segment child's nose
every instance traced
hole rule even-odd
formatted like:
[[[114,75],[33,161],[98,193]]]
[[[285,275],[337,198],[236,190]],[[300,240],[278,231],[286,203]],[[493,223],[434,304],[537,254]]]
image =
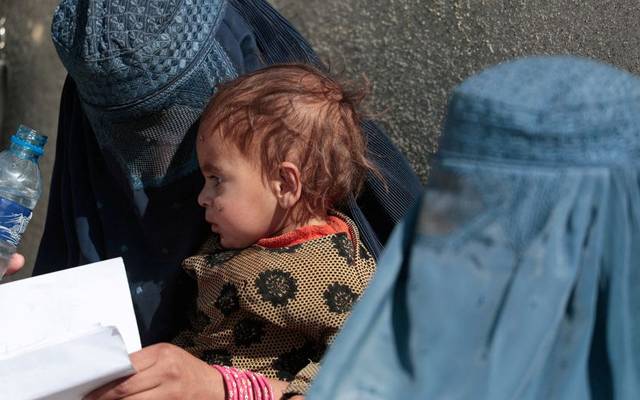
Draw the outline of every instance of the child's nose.
[[[208,196],[204,188],[200,191],[200,192],[197,198],[197,201],[200,206],[204,208],[208,207],[211,203],[210,200],[210,196]]]

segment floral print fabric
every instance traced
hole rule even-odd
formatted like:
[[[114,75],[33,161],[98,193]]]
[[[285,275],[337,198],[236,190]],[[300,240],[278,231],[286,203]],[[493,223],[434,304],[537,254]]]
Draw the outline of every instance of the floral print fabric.
[[[198,298],[191,329],[180,334],[174,342],[206,362],[222,364],[261,373],[271,378],[290,381],[296,392],[303,392],[313,375],[326,348],[348,316],[351,308],[365,289],[375,270],[375,262],[361,242],[355,224],[344,215],[338,216],[347,223],[349,232],[339,232],[316,238],[289,247],[269,248],[257,245],[238,251],[219,250],[215,236],[206,244],[199,255],[188,258],[182,266],[193,274],[198,284]]]

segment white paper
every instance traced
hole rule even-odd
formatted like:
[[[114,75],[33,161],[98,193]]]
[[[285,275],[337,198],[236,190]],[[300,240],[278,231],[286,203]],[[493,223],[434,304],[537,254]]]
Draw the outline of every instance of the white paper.
[[[44,399],[79,400],[90,391],[117,378],[129,375],[134,372],[127,354],[140,349],[140,340],[123,261],[118,258],[0,285],[0,399],[23,400]]]
[[[21,400],[45,399],[50,400],[80,400],[93,390],[118,378],[130,375],[135,372],[131,364],[122,338],[115,327],[100,327],[54,342],[49,342],[38,347],[31,347],[27,350],[17,352],[6,358],[0,358],[0,391],[2,399]]]
[[[17,350],[26,346],[32,346],[86,330],[99,325],[117,327],[123,338],[129,353],[139,350],[141,346],[134,312],[122,257],[113,259],[11,282],[0,285],[0,356]]]

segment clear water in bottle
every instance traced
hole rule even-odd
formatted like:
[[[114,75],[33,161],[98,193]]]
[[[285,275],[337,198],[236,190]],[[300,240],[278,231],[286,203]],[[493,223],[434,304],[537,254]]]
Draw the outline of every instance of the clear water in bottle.
[[[8,149],[0,153],[0,280],[6,271],[9,259],[16,250],[22,236],[31,218],[32,212],[41,194],[41,176],[38,164],[39,157],[43,154],[47,137],[39,134],[35,131],[24,126],[20,126],[16,134],[11,137],[11,143]]]

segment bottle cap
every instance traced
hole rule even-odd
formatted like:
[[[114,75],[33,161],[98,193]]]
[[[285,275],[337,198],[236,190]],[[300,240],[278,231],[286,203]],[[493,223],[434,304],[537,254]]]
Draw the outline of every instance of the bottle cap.
[[[44,147],[49,137],[40,134],[36,131],[23,125],[19,125],[17,133],[11,136],[11,142],[29,150],[36,154],[37,156],[41,156],[44,152]]]

